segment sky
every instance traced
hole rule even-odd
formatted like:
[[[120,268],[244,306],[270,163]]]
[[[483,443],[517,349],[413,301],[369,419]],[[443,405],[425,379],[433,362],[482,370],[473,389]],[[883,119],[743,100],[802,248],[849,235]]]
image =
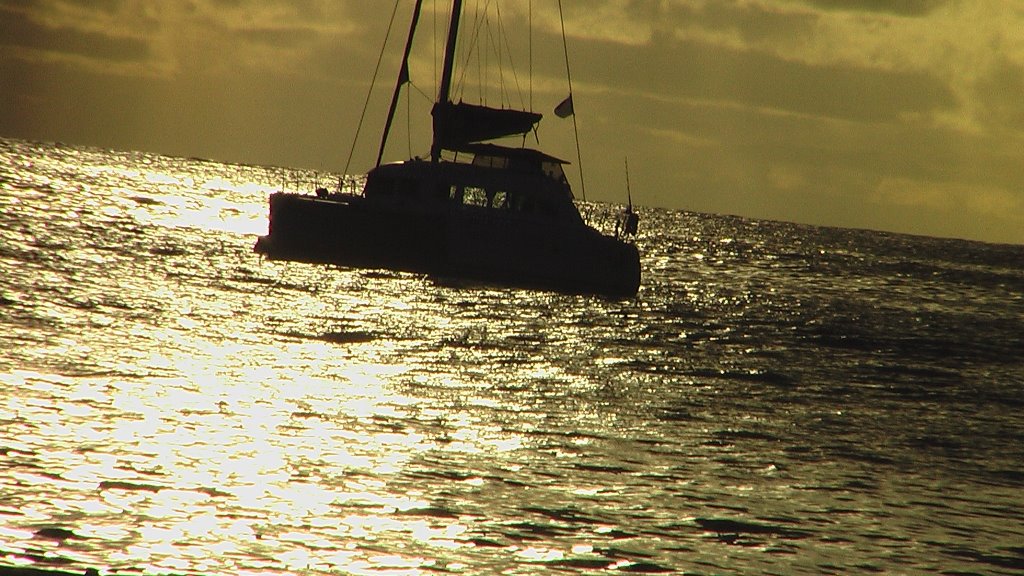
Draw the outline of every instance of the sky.
[[[601,201],[624,202],[626,160],[634,202],[643,205],[823,225],[1024,244],[1024,1],[1008,0],[562,0],[577,125],[551,111],[569,93],[557,0],[465,0],[468,23],[462,34],[456,93],[468,101],[534,109],[546,115],[528,144],[572,162],[575,195]],[[372,168],[414,1],[400,0],[373,92],[370,87],[395,3],[383,0],[0,0],[0,136],[336,172],[362,173]],[[429,109],[436,85],[448,1],[426,0],[411,67],[412,89],[405,92],[385,159],[398,161],[429,149]],[[581,154],[578,159],[573,132],[579,132]]]

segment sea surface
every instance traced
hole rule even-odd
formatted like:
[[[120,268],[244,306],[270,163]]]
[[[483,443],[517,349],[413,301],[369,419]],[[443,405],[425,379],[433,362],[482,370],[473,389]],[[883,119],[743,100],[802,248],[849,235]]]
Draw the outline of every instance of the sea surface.
[[[0,564],[133,574],[505,574],[566,573],[809,574],[1021,574],[1024,569],[1024,247],[827,228],[655,209],[641,209],[643,285],[637,298],[620,300],[474,285],[410,274],[262,261],[251,247],[266,229],[267,194],[283,188],[310,190],[337,177],[283,169],[0,139]],[[587,204],[583,210],[593,223],[610,228],[611,206]]]

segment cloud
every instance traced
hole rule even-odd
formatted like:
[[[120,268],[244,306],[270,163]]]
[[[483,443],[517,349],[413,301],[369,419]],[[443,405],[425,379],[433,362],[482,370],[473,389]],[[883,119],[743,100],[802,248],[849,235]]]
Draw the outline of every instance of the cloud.
[[[967,237],[987,236],[996,241],[1015,241],[1024,225],[1024,196],[1001,187],[969,182],[916,180],[909,178],[885,178],[870,195],[870,200],[882,208],[906,215],[911,226],[918,228],[915,232],[945,229],[945,235]]]
[[[996,217],[1018,211],[1024,206],[1024,199],[1013,195],[1001,188],[953,182],[942,182],[915,180],[908,178],[884,178],[872,195],[875,202],[887,205],[895,205],[940,211],[950,213],[959,210],[968,210],[980,217]]]
[[[924,72],[897,72],[840,63],[818,65],[784,59],[772,54],[754,50],[741,50],[656,35],[647,45],[628,47],[609,42],[590,41],[581,50],[589,56],[579,65],[581,77],[606,79],[608,89],[642,87],[656,96],[734,103],[746,106],[828,118],[875,122],[895,121],[904,116],[926,114],[954,106],[956,102],[953,94],[944,82]]]
[[[949,3],[949,0],[803,0],[809,5],[829,10],[876,12],[904,16],[924,16]]]
[[[183,73],[214,76],[235,71],[240,66],[250,70],[277,67],[277,72],[296,71],[323,44],[344,36],[357,36],[363,28],[356,23],[367,8],[360,2],[341,3],[324,0],[196,0],[154,3],[119,0],[96,2],[81,0],[44,0],[27,4],[8,1],[0,5],[0,55],[35,61],[62,62],[69,66],[84,66],[99,74],[123,74],[164,78]]]
[[[131,34],[114,31],[101,31],[43,18],[42,15],[0,6],[0,46],[8,50],[16,50],[23,55],[36,54],[38,58],[47,55],[54,57],[62,56],[80,61],[92,61],[99,67],[109,66],[115,68],[126,63],[143,62],[151,56],[150,47],[146,42]]]
[[[978,112],[981,121],[986,125],[1013,131],[1019,133],[1024,133],[1024,106],[1021,101],[1024,96],[1024,63],[1011,61],[1005,58],[997,61],[986,74],[979,78],[975,86],[979,101]]]

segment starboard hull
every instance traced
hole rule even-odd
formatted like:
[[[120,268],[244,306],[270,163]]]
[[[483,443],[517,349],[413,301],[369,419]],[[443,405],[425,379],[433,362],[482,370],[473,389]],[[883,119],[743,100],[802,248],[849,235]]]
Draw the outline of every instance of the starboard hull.
[[[363,268],[382,268],[520,287],[540,288],[573,293],[589,293],[620,297],[636,295],[640,284],[639,253],[634,245],[602,234],[584,224],[568,229],[549,226],[514,217],[496,217],[495,213],[458,207],[441,206],[434,210],[404,210],[399,206],[384,207],[370,204],[360,197],[326,199],[291,193],[275,193],[270,196],[270,232],[258,240],[255,250],[271,259],[330,264]]]

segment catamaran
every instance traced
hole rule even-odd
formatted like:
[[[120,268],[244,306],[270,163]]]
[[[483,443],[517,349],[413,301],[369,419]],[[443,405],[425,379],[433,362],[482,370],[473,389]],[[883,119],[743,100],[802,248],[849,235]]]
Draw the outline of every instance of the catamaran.
[[[275,192],[269,198],[269,233],[258,238],[255,251],[271,259],[415,272],[442,278],[463,279],[503,285],[623,297],[637,294],[642,272],[638,250],[625,234],[605,235],[583,221],[563,168],[568,162],[531,148],[500,145],[489,141],[508,136],[530,134],[543,116],[531,111],[494,107],[452,100],[452,85],[463,0],[453,0],[438,96],[432,108],[432,142],[429,157],[390,163],[380,163],[402,86],[408,79],[409,58],[423,0],[416,1],[399,79],[394,92],[376,166],[368,172],[361,192],[317,190],[315,194]],[[555,111],[560,116],[573,113],[571,95]]]

